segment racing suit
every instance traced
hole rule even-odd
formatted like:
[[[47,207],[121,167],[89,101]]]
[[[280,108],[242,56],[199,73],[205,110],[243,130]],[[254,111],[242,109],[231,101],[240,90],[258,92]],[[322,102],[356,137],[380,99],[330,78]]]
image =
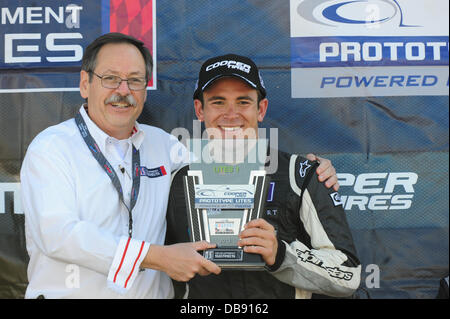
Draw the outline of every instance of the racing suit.
[[[176,297],[199,298],[310,298],[322,295],[337,297],[351,296],[359,286],[361,267],[342,205],[339,194],[332,189],[327,189],[318,179],[316,172],[317,163],[309,161],[301,156],[278,152],[278,168],[276,172],[268,175],[271,181],[262,218],[274,226],[277,233],[278,249],[274,265],[270,266],[266,265],[266,271],[222,270],[220,275],[196,276],[186,284],[174,281]],[[189,168],[185,166],[173,176],[168,206],[166,244],[171,244],[189,241],[189,234],[183,185],[182,181]]]

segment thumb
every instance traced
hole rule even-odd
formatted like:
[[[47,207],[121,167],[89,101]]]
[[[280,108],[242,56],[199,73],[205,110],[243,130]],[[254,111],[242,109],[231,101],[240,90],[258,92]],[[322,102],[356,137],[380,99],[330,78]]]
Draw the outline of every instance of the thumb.
[[[307,159],[311,161],[314,161],[319,159],[319,157],[318,157],[314,154],[310,153],[309,152],[306,156]]]

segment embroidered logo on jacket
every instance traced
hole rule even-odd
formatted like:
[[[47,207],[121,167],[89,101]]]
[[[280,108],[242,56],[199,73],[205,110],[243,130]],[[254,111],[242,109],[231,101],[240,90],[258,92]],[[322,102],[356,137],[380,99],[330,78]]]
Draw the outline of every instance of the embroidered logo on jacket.
[[[340,194],[337,192],[335,192],[328,195],[331,197],[331,198],[335,207],[341,205],[343,205],[342,199]]]
[[[305,162],[300,163],[300,166],[299,173],[302,178],[306,176],[307,169],[308,170],[311,166],[308,162],[308,160],[303,161]]]
[[[326,270],[328,274],[332,277],[349,281],[353,278],[353,273],[341,270],[339,267],[329,267],[325,266],[323,261],[316,257],[315,255],[308,251],[302,251],[298,249],[296,249],[297,253],[298,256],[301,261],[310,263],[315,265],[321,268]]]
[[[141,166],[140,169],[140,176],[146,176],[150,178],[154,178],[163,176],[167,175],[165,168],[162,166],[154,168],[150,168],[150,169],[143,166]]]

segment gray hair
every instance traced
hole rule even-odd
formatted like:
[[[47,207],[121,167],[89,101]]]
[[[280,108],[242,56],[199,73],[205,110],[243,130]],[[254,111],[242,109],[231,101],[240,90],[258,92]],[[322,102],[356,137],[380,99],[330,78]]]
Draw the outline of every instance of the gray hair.
[[[109,33],[101,36],[96,39],[90,44],[89,44],[84,52],[82,60],[81,69],[89,73],[89,81],[93,80],[91,72],[95,70],[96,65],[97,61],[97,55],[100,50],[105,44],[114,43],[128,43],[133,45],[139,50],[143,57],[146,67],[146,77],[147,83],[151,77],[153,66],[153,59],[148,49],[143,42],[131,36],[120,33]]]

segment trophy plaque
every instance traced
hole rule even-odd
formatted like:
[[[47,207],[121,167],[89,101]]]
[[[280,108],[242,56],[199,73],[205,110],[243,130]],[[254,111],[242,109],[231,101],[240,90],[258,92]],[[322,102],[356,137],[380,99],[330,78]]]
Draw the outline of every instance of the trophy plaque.
[[[204,240],[216,244],[216,248],[205,250],[202,255],[224,269],[257,270],[264,270],[265,263],[259,254],[245,253],[242,247],[238,247],[239,233],[250,220],[259,218],[264,208],[267,192],[268,178],[264,169],[267,149],[267,140],[190,140],[194,149],[193,153],[194,159],[191,163],[187,174],[184,178],[184,186],[190,237],[191,241],[199,241]]]

